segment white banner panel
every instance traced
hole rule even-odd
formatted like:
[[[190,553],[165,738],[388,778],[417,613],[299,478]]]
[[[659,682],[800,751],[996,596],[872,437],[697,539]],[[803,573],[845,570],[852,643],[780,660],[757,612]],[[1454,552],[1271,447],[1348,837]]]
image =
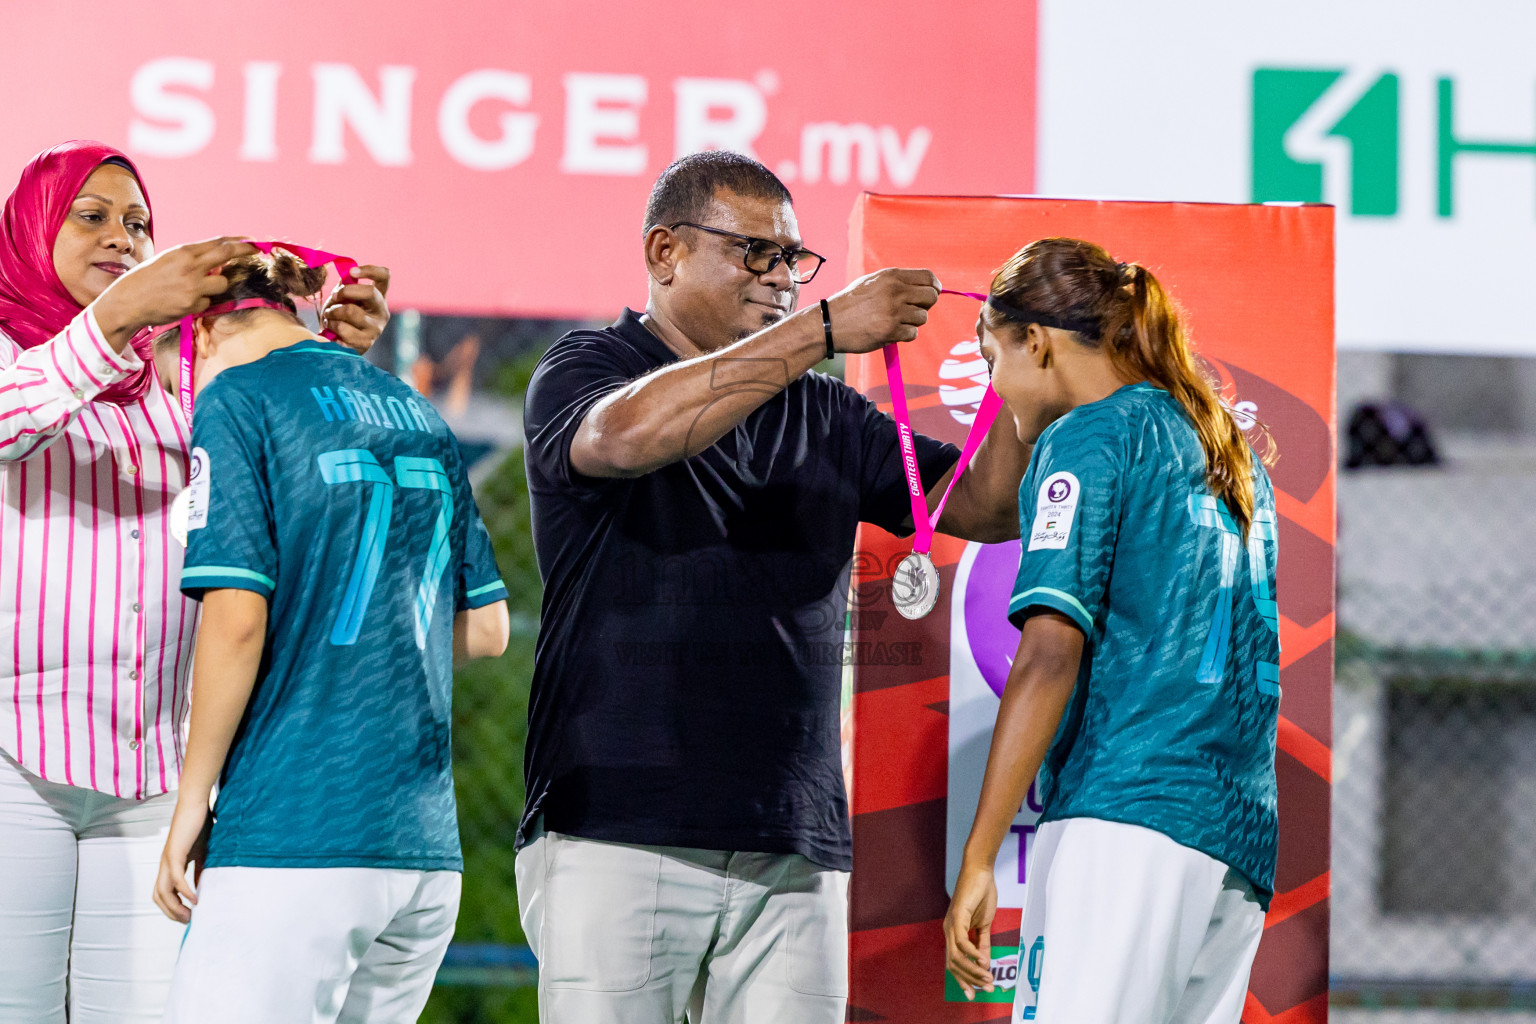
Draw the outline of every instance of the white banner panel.
[[[1037,190],[1040,194],[1225,202],[1328,202],[1337,206],[1337,330],[1341,349],[1536,355],[1536,5],[1520,0],[1443,3],[1367,0],[1237,4],[1212,0],[1085,4],[1071,0],[1041,0]]]

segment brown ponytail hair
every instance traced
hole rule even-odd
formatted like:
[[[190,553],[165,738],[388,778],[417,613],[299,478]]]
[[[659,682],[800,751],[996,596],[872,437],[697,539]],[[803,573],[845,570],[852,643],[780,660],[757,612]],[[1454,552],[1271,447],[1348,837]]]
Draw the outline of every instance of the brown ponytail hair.
[[[1206,458],[1205,481],[1212,494],[1222,499],[1245,537],[1253,516],[1255,454],[1212,380],[1195,361],[1176,306],[1151,271],[1136,263],[1117,263],[1102,246],[1075,238],[1048,238],[1031,242],[1009,259],[994,277],[982,318],[990,330],[1019,329],[1032,322],[1065,327],[1083,344],[1095,348],[1106,347],[1113,366],[1127,379],[1146,380],[1170,393],[1181,405],[1195,429]],[[1265,465],[1273,462],[1273,443],[1265,430]]]
[[[209,307],[255,298],[260,298],[275,303],[296,317],[297,313],[294,297],[306,298],[317,294],[324,285],[326,274],[325,267],[310,268],[298,257],[284,250],[274,249],[271,254],[257,253],[237,258],[224,265],[221,272],[228,282],[226,291],[210,298]],[[180,325],[173,325],[155,336],[154,345],[157,352],[179,343]],[[240,323],[261,309],[257,308],[218,314],[209,321],[229,319],[232,323]]]
[[[278,303],[291,313],[296,313],[294,297],[305,298],[315,295],[324,285],[326,272],[324,267],[310,268],[297,256],[276,247],[271,254],[257,253],[236,258],[225,265],[222,272],[230,284],[225,292],[210,299],[210,306],[253,298],[259,298]],[[253,311],[237,311],[222,316],[241,317]]]

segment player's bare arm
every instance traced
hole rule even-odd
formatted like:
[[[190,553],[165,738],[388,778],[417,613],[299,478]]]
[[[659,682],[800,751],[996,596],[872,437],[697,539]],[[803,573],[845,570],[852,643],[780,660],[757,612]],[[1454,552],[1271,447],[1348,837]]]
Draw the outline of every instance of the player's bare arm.
[[[604,478],[641,476],[704,451],[761,405],[826,357],[826,345],[820,305],[801,311],[739,342],[703,355],[674,329],[652,327],[669,347],[688,358],[644,376],[600,401],[588,412],[570,447],[571,466],[583,476]],[[836,350],[851,353],[872,352],[887,343],[912,341],[938,296],[938,280],[927,270],[887,268],[859,279],[828,300]]]
[[[200,874],[206,841],[210,798],[251,695],[266,638],[268,607],[266,597],[247,590],[221,589],[206,592],[193,667],[198,693],[191,712],[186,752],[176,806],[153,894],[154,901],[170,919],[184,923],[190,921],[190,907],[196,903],[195,881],[189,884],[185,871],[190,860],[197,859]]]
[[[993,983],[990,967],[990,929],[996,909],[996,890],[993,872],[997,853],[1026,796],[1056,732],[1075,685],[1083,651],[1084,636],[1077,623],[1062,613],[1040,610],[1026,620],[998,714],[975,821],[964,848],[962,864],[944,926],[948,966],[969,999],[977,989],[990,991]]]
[[[505,651],[510,639],[510,618],[506,602],[498,601],[491,604],[458,612],[455,616],[453,630],[453,663],[456,668],[469,661],[484,658],[498,657]]]

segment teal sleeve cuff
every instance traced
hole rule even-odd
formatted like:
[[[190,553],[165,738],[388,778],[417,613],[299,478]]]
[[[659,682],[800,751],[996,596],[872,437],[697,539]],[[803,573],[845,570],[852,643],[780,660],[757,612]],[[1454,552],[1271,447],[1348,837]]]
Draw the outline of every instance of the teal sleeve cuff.
[[[500,600],[506,600],[510,595],[502,580],[497,580],[491,583],[470,590],[466,593],[460,610],[472,609],[488,605]]]
[[[254,592],[264,597],[270,597],[275,589],[275,581],[266,575],[240,567],[220,566],[184,566],[181,575],[181,590],[186,596],[199,601],[205,591],[215,589],[240,589]]]
[[[1086,636],[1093,636],[1093,617],[1085,606],[1069,593],[1051,587],[1037,586],[1016,595],[1010,600],[1008,618],[1018,628],[1022,629],[1029,608],[1036,606],[1046,607],[1065,614],[1076,623]]]

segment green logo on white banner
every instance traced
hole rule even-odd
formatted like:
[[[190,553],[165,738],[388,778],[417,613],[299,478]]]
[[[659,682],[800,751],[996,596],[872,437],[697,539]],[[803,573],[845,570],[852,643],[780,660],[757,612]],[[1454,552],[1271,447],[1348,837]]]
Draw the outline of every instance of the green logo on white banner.
[[[1342,113],[1313,128],[1311,139],[1302,121],[1346,77],[1343,70],[1261,68],[1254,71],[1252,87],[1252,201],[1325,202],[1323,161],[1295,158],[1287,140],[1311,150],[1321,149],[1329,137],[1344,140],[1349,145],[1349,213],[1358,216],[1392,216],[1398,212],[1399,152],[1399,78],[1393,73],[1382,74]],[[1293,135],[1293,127],[1303,136],[1298,140]]]
[[[1372,78],[1336,69],[1257,68],[1252,76],[1251,201],[1312,202],[1334,201],[1354,216],[1383,217],[1399,213],[1400,135],[1399,77],[1391,72]],[[1455,175],[1459,157],[1509,157],[1525,160],[1536,158],[1536,142],[1463,138],[1457,127],[1457,84],[1451,77],[1435,78],[1434,127],[1436,171],[1436,216],[1449,219],[1455,215]],[[1343,196],[1325,196],[1323,155],[1338,146],[1329,140],[1342,140],[1348,147],[1349,192],[1347,205]]]

